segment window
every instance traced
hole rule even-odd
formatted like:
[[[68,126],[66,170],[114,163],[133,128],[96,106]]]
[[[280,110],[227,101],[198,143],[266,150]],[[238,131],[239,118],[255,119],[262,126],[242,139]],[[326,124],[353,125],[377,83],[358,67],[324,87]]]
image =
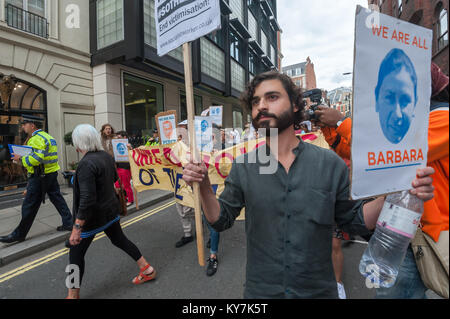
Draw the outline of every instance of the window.
[[[244,11],[243,0],[230,0],[229,3],[231,10],[232,10],[232,14],[230,15],[230,19],[234,19],[237,18],[243,25],[244,23]]]
[[[201,69],[203,73],[225,84],[225,56],[224,52],[207,39],[203,37],[200,39],[201,45]]]
[[[153,0],[144,0],[144,42],[148,45],[154,48],[156,48],[157,44],[156,32],[155,15],[155,9],[154,5],[155,1]]]
[[[125,108],[126,130],[130,135],[143,136],[150,136],[153,129],[156,129],[155,115],[160,112],[164,111],[164,98],[163,87],[161,84],[145,79],[124,73],[123,79],[124,85],[124,98]]]
[[[249,9],[248,12],[248,29],[253,39],[253,40],[258,41],[258,28],[259,30],[258,24],[256,19],[253,15]]]
[[[256,54],[252,51],[249,51],[249,72],[255,75],[259,73],[259,59]]]
[[[46,18],[46,0],[6,0],[6,20],[9,26],[15,28],[46,38],[48,37],[48,24]]]
[[[123,0],[97,0],[97,48],[101,49],[123,40],[124,38],[123,15]]]
[[[181,91],[180,92],[180,115],[179,113],[180,118],[178,119],[180,122],[186,120],[187,118],[187,101],[185,92]],[[200,116],[203,110],[202,97],[197,95],[194,95],[194,108],[195,114],[196,116]]]
[[[233,127],[234,129],[239,128],[243,129],[244,128],[243,123],[243,116],[242,111],[241,109],[237,107],[233,107]]]
[[[398,16],[400,16],[402,12],[402,4],[403,0],[398,0]]]
[[[439,15],[439,19],[437,24],[438,30],[438,50],[440,50],[448,45],[448,16],[446,8],[442,8]]]
[[[233,60],[231,60],[231,87],[241,92],[245,90],[245,70],[243,67]]]
[[[240,63],[243,63],[243,42],[241,38],[234,32],[230,30],[230,54],[234,59]]]
[[[223,49],[224,47],[225,42],[225,38],[223,29],[219,29],[207,35],[207,37],[213,41],[215,43],[221,48]],[[226,24],[225,23],[223,17],[222,20],[222,25]]]
[[[261,47],[266,55],[269,55],[269,51],[268,49],[269,43],[266,35],[265,32],[261,32]]]

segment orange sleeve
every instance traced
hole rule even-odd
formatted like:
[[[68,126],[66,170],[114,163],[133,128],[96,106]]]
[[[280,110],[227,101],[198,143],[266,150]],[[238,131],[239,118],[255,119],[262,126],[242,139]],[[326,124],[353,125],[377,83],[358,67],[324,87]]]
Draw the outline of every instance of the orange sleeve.
[[[428,164],[449,155],[449,111],[437,110],[430,113],[429,121],[428,138]]]

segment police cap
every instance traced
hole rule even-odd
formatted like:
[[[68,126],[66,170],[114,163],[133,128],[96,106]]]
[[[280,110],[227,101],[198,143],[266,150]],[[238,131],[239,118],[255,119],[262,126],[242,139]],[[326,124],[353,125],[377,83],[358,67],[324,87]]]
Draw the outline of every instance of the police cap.
[[[21,118],[21,124],[31,123],[38,124],[43,124],[45,120],[43,118],[35,116],[29,115],[22,115]]]

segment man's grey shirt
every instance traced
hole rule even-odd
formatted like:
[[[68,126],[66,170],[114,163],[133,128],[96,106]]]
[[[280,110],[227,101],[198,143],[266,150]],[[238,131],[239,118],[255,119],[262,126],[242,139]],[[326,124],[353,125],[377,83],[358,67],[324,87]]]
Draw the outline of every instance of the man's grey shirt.
[[[256,163],[248,163],[248,158],[256,155],[251,153],[245,155],[244,163],[234,163],[225,183],[225,188],[219,199],[221,210],[219,220],[211,226],[219,232],[231,227],[245,206],[245,224],[247,243],[247,260],[244,298],[337,298],[337,287],[331,258],[333,226],[336,224],[346,232],[363,235],[369,233],[365,226],[362,211],[362,201],[349,201],[349,177],[347,165],[333,152],[301,141],[293,151],[296,157],[288,172],[277,160],[278,168],[275,174],[260,174],[261,163],[257,158]],[[267,145],[252,152],[263,152],[269,154]]]

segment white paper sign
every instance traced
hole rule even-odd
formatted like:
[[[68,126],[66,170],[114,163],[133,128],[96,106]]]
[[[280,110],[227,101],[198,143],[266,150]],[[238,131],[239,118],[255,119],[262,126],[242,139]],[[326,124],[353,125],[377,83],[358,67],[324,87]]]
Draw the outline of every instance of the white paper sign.
[[[431,90],[431,63],[432,31],[424,28],[377,12],[373,12],[358,6],[356,20],[354,78],[354,97],[352,139],[352,175],[351,198],[358,199],[410,189],[418,168],[426,166],[428,147],[428,124]]]
[[[212,106],[208,109],[210,110],[209,115],[211,117],[212,123],[222,127],[223,121],[222,122],[223,116],[223,106]]]
[[[213,148],[212,124],[211,118],[209,117],[195,116],[195,127],[196,141],[197,147],[200,152],[212,152]]]
[[[155,14],[157,38],[157,51],[159,56],[162,56],[187,42],[193,41],[218,29],[220,29],[221,25],[220,0],[156,0],[155,7]]]
[[[29,155],[33,152],[33,148],[29,146],[21,145],[8,144],[10,152],[10,154],[15,154],[23,157]]]
[[[167,115],[158,117],[159,127],[160,131],[161,145],[165,145],[170,144],[177,142],[176,120],[175,114],[169,114],[171,115]]]
[[[115,160],[117,162],[129,162],[128,151],[128,139],[112,139],[111,141],[113,149]]]

